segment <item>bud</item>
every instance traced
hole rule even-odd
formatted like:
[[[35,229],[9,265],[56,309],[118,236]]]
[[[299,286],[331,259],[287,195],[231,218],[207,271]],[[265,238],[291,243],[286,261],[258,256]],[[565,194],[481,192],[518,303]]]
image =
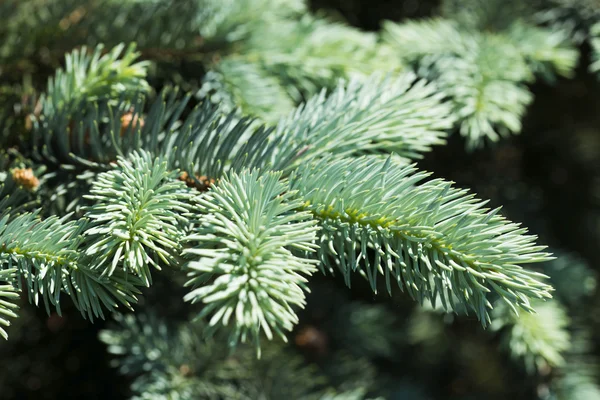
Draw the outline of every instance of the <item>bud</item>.
[[[29,190],[34,190],[38,188],[40,182],[38,178],[34,174],[32,168],[27,168],[25,169],[14,169],[12,172],[12,177],[15,182],[19,185]]]
[[[322,355],[326,353],[328,349],[328,342],[326,334],[320,330],[313,326],[305,326],[299,331],[295,337],[295,342],[297,346],[315,355]]]
[[[209,178],[204,175],[196,175],[196,180],[190,177],[187,172],[183,171],[179,177],[179,180],[185,182],[187,186],[191,188],[195,188],[200,191],[208,191],[212,185],[216,182],[214,178]]]
[[[121,116],[121,127],[120,136],[124,136],[131,125],[133,130],[137,129],[139,126],[140,130],[144,125],[144,120],[138,117],[138,115],[133,113],[134,112],[130,111]]]
[[[185,364],[182,364],[179,368],[180,374],[185,377],[187,377],[191,375],[192,373],[192,371],[189,365]]]

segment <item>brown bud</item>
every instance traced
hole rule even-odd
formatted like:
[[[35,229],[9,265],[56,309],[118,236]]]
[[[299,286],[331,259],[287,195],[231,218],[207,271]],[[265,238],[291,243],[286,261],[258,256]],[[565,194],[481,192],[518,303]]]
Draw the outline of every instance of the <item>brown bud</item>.
[[[121,116],[121,128],[120,135],[123,137],[131,125],[133,130],[137,129],[139,126],[140,130],[144,125],[144,120],[138,117],[138,115],[133,113],[134,112],[130,111]]]
[[[14,169],[12,172],[12,178],[18,185],[22,186],[28,190],[33,190],[37,189],[40,183],[38,178],[34,174],[32,168],[27,168],[25,169]]]
[[[318,355],[324,355],[327,351],[327,337],[325,333],[313,326],[304,326],[298,333],[295,337],[295,342],[298,347],[302,348]]]
[[[41,114],[42,110],[42,103],[38,100],[33,108],[33,110],[25,116],[25,120],[24,127],[26,131],[31,131],[33,127],[33,122],[38,119]],[[22,103],[24,109],[27,110],[30,108],[27,105],[29,100],[29,96],[23,94],[21,101],[21,105]]]
[[[215,179],[206,177],[205,175],[196,175],[196,180],[190,177],[187,172],[183,171],[179,177],[180,180],[186,183],[187,186],[191,188],[195,188],[200,191],[204,192],[209,190],[211,186],[215,183]]]
[[[180,371],[181,375],[186,377],[191,375],[192,371],[189,365],[185,364],[182,364],[179,368],[179,373]]]

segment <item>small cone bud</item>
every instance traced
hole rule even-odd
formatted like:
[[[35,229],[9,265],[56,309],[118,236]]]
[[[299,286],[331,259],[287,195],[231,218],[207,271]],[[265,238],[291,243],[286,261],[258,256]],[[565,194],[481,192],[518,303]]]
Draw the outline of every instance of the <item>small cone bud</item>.
[[[15,182],[19,185],[29,190],[35,190],[39,185],[39,180],[34,174],[32,168],[28,168],[24,169],[16,169],[12,171],[12,177]]]
[[[191,188],[195,188],[200,191],[205,191],[209,190],[212,185],[216,182],[214,178],[209,178],[204,175],[196,175],[196,180],[190,177],[187,172],[183,171],[179,177],[180,180],[186,183],[187,186]]]
[[[121,116],[121,128],[120,135],[123,136],[125,135],[131,125],[133,130],[137,129],[139,126],[140,130],[144,125],[144,120],[138,117],[138,115],[134,113],[130,111]]]

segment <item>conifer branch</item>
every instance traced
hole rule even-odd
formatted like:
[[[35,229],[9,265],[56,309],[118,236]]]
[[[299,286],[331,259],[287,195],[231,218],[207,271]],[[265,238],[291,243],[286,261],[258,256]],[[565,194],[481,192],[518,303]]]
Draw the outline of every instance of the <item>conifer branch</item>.
[[[276,122],[282,115],[286,115],[294,108],[294,104],[277,78],[256,63],[245,57],[230,57],[219,63],[213,70],[208,72],[203,80],[203,85],[200,92],[201,96],[209,98],[212,102],[220,104],[220,109],[226,112],[233,112],[239,107],[245,115],[258,117],[267,122]]]
[[[229,352],[224,341],[219,337],[214,340],[201,337],[202,323],[188,323],[170,324],[151,314],[139,313],[135,315],[115,315],[117,324],[100,332],[100,340],[106,344],[108,352],[114,356],[113,363],[121,374],[134,377],[131,388],[135,395],[134,399],[181,398],[237,399],[248,400],[272,398],[277,399],[289,396],[294,399],[302,400],[359,398],[363,397],[334,397],[339,392],[331,387],[324,390],[327,381],[312,364],[307,366],[303,357],[284,348],[278,343],[271,342],[265,347],[262,358],[258,360],[252,346],[239,346],[234,353]]]
[[[79,310],[90,318],[104,316],[101,305],[111,311],[121,304],[131,309],[131,303],[136,301],[138,281],[134,279],[127,280],[121,275],[108,278],[101,277],[90,268],[91,260],[81,256],[82,233],[86,225],[85,221],[67,221],[68,216],[61,219],[52,217],[40,221],[37,212],[22,214],[12,218],[5,214],[0,221],[0,265],[4,269],[16,269],[16,288],[23,291],[22,282],[24,282],[29,301],[37,305],[43,303],[48,313],[52,304],[60,315],[61,291],[70,296]]]
[[[291,188],[298,191],[304,202],[302,209],[308,211],[320,222],[319,257],[323,268],[331,272],[339,268],[349,285],[352,273],[358,270],[369,281],[376,292],[378,276],[382,274],[389,293],[393,282],[421,303],[426,299],[434,302],[439,298],[444,308],[453,310],[455,299],[473,311],[485,326],[490,322],[489,310],[492,306],[489,299],[492,292],[499,296],[516,312],[516,306],[533,312],[529,298],[549,298],[550,286],[542,282],[544,275],[524,269],[519,265],[549,260],[549,254],[540,251],[545,248],[534,244],[535,237],[526,235],[526,230],[498,215],[498,209],[490,210],[483,207],[485,203],[444,181],[437,179],[421,183],[427,175],[410,167],[403,167],[358,158],[354,160],[325,160],[313,165],[301,167],[291,183]]]
[[[148,61],[135,62],[139,54],[135,50],[135,45],[131,44],[126,48],[122,43],[103,55],[103,45],[97,46],[92,54],[85,48],[66,54],[65,70],[59,69],[49,81],[46,93],[40,99],[41,115],[35,117],[32,138],[33,151],[39,160],[49,161],[55,164],[75,164],[98,168],[98,162],[106,164],[114,160],[117,153],[115,142],[123,139],[115,139],[123,134],[121,117],[132,108],[140,110],[144,92],[149,92],[149,86],[145,79]],[[135,126],[133,130],[130,125],[127,130],[129,135],[140,130]]]
[[[49,80],[46,93],[42,101],[43,109],[42,114],[49,118],[60,112],[70,112],[83,101],[90,103],[100,101],[109,101],[119,98],[122,93],[128,94],[149,91],[149,86],[145,79],[148,62],[144,61],[135,62],[139,55],[135,50],[135,44],[131,44],[126,48],[124,44],[119,44],[103,55],[104,46],[98,45],[91,54],[85,47],[67,54],[65,60],[65,70],[58,69],[54,77]]]
[[[185,300],[203,304],[199,317],[209,316],[208,334],[230,327],[229,345],[252,340],[258,349],[260,335],[285,337],[298,320],[295,308],[305,306],[306,281],[320,263],[323,270],[340,270],[349,285],[353,271],[365,276],[376,292],[378,279],[391,291],[392,280],[419,302],[440,300],[444,308],[456,310],[463,306],[474,311],[484,325],[489,324],[493,298],[500,297],[508,309],[532,311],[530,300],[551,297],[543,276],[520,266],[550,258],[525,230],[483,207],[485,203],[441,180],[423,181],[427,175],[404,165],[443,141],[456,116],[473,145],[483,137],[496,138],[503,131],[519,131],[521,114],[532,97],[525,85],[538,73],[568,75],[574,66],[574,52],[563,43],[563,37],[529,25],[515,26],[502,33],[471,31],[445,20],[389,26],[388,43],[380,45],[375,36],[320,19],[287,20],[299,1],[280,0],[282,7],[260,20],[245,20],[229,2],[211,2],[197,20],[218,22],[207,30],[191,25],[181,29],[192,37],[200,31],[207,43],[239,45],[226,48],[205,82],[206,95],[232,94],[231,104],[204,103],[189,108],[190,95],[167,89],[148,105],[147,61],[138,62],[134,47],[118,46],[105,54],[99,46],[92,55],[84,49],[68,54],[66,66],[50,81],[31,135],[36,158],[69,171],[83,172],[93,188],[87,199],[95,202],[80,221],[54,217],[41,220],[37,214],[5,215],[0,222],[0,280],[9,279],[12,286],[0,286],[0,297],[13,296],[22,279],[32,302],[60,307],[60,292],[70,295],[78,309],[91,318],[135,302],[140,286],[151,284],[150,267],[178,266],[185,255],[190,291]],[[396,70],[402,59],[413,65],[417,74],[369,75],[380,50],[386,54],[386,69]],[[178,380],[178,372],[170,366],[149,387],[154,394],[162,384],[175,383],[173,392],[197,386]],[[312,97],[273,126],[259,122],[260,118],[274,120],[304,96],[335,85],[336,76],[354,77]],[[525,353],[558,365],[558,356],[531,346],[528,336]],[[245,11],[261,13],[269,6],[266,0],[244,0]],[[202,183],[206,192],[194,196],[176,176],[181,169],[188,184]],[[266,37],[281,29],[284,34],[278,49],[270,53]],[[0,326],[13,316],[11,303],[0,301]],[[523,35],[534,37],[536,45],[518,42]],[[144,2],[128,1],[129,12]],[[256,115],[244,117],[234,106]],[[248,51],[243,57],[232,52],[238,48]],[[159,44],[174,42],[154,37]],[[398,57],[388,51],[400,49]],[[167,15],[172,11],[156,6]]]
[[[185,396],[189,398],[236,398],[237,393],[229,382],[215,382],[219,374],[214,369],[212,352],[222,348],[212,341],[202,339],[198,332],[198,327],[191,324],[182,324],[178,327],[173,327],[151,314],[115,314],[114,318],[118,324],[111,329],[100,331],[99,339],[107,345],[108,352],[114,356],[120,374],[137,376],[132,385],[132,391],[140,396],[135,399],[150,399],[158,394],[164,398]],[[195,377],[204,371],[206,376]]]
[[[181,249],[180,239],[184,236],[187,220],[184,216],[190,208],[191,195],[184,183],[176,179],[177,172],[169,170],[167,162],[158,158],[154,159],[148,152],[132,152],[128,159],[120,158],[115,169],[98,175],[87,198],[96,202],[86,211],[86,217],[91,220],[91,224],[84,233],[88,238],[89,246],[85,250],[85,254],[93,258],[96,262],[95,268],[110,276],[119,266],[126,272],[138,276],[148,287],[151,282],[150,264],[159,270],[162,263],[166,265],[175,265]]]
[[[37,212],[22,214],[10,219],[6,214],[0,221],[0,260],[4,268],[16,268],[18,276],[22,278],[26,285],[29,301],[37,305],[42,301],[49,314],[51,304],[60,312],[60,296],[63,285],[67,282],[70,271],[77,268],[77,248],[80,242],[81,225],[54,217],[40,220]],[[19,281],[19,290],[21,285]]]
[[[513,23],[504,31],[492,32],[461,28],[457,22],[444,19],[433,19],[420,22],[409,22],[402,24],[386,22],[384,26],[384,38],[398,53],[414,66],[415,71],[422,77],[432,80],[453,100],[453,114],[459,117],[461,135],[467,137],[467,146],[471,148],[480,146],[485,138],[494,141],[511,133],[520,133],[521,121],[527,106],[533,99],[525,84],[534,80],[534,73],[538,73],[549,79],[553,78],[555,73],[566,76],[571,74],[577,62],[577,52],[566,43],[567,39],[564,35],[521,23]]]
[[[453,122],[448,104],[440,101],[442,97],[433,86],[417,80],[413,74],[407,73],[394,78],[390,77],[384,79],[376,74],[367,79],[354,79],[347,83],[340,83],[328,96],[325,91],[312,98],[281,120],[273,136],[284,138],[283,142],[274,150],[271,163],[275,169],[291,169],[311,159],[318,158],[331,153],[341,157],[347,157],[368,154],[382,154],[396,153],[401,157],[409,159],[417,159],[422,157],[421,153],[431,150],[432,145],[443,144],[446,132]]]
[[[297,103],[316,94],[323,88],[333,89],[340,77],[348,79],[366,77],[378,71],[397,72],[403,68],[400,58],[380,42],[377,34],[360,30],[342,23],[306,14],[294,20],[280,20],[258,26],[243,44],[242,50],[249,58],[257,61],[267,73],[279,79],[293,100]]]
[[[577,50],[570,45],[568,38],[562,31],[553,31],[527,24],[521,23],[514,23],[507,32],[507,36],[512,42],[516,44],[535,74],[537,74],[549,80],[553,80],[555,75],[571,78],[572,77],[579,58]]]
[[[206,304],[199,317],[211,315],[208,332],[212,333],[223,326],[232,325],[229,342],[233,346],[239,341],[253,340],[258,344],[258,337],[261,329],[270,340],[275,334],[286,340],[285,331],[290,331],[297,321],[297,317],[292,307],[305,305],[306,276],[311,275],[316,268],[313,261],[293,253],[313,251],[317,228],[307,212],[295,212],[301,203],[287,186],[280,182],[281,173],[262,174],[257,170],[230,175],[198,200],[202,215],[201,223],[186,240],[191,245],[183,251],[191,260],[187,265],[190,278],[188,284],[194,288],[184,299]]]
[[[0,334],[4,339],[8,339],[8,334],[5,329],[10,326],[10,322],[9,318],[17,318],[16,309],[18,309],[18,305],[14,303],[21,297],[18,290],[14,284],[16,273],[16,268],[9,269],[0,269]]]
[[[509,350],[513,358],[522,360],[530,373],[550,367],[561,367],[565,364],[564,356],[571,344],[570,334],[567,329],[570,322],[566,311],[558,301],[553,300],[545,302],[536,301],[532,303],[535,313],[526,313],[514,314],[506,305],[501,303],[494,309],[491,328],[496,331],[504,330],[503,337],[504,346]]]

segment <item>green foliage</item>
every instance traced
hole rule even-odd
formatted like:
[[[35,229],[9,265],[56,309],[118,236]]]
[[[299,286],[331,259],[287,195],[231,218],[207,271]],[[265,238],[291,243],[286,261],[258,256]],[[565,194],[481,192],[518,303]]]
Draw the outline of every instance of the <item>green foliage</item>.
[[[587,41],[591,47],[591,62],[588,68],[590,72],[595,73],[598,77],[598,60],[600,57],[600,49],[598,45],[598,36],[599,32],[598,25],[600,22],[600,8],[596,0],[549,0],[540,4],[534,18],[535,21],[549,26],[555,31],[564,33],[575,44],[580,45]]]
[[[279,122],[273,137],[282,137],[282,142],[274,150],[271,163],[275,169],[289,169],[304,164],[309,160],[332,154],[341,157],[352,157],[367,154],[377,155],[394,153],[396,158],[404,162],[408,159],[418,159],[422,157],[421,153],[429,151],[433,145],[444,144],[445,130],[451,126],[452,118],[448,104],[440,101],[441,95],[435,92],[435,87],[417,79],[412,73],[382,79],[377,73],[366,80],[354,79],[345,84],[341,83],[327,97],[325,91],[313,97]]]
[[[64,218],[51,217],[40,221],[37,212],[20,214],[13,218],[5,214],[0,221],[0,259],[3,270],[16,269],[16,286],[21,292],[24,282],[29,301],[37,305],[43,303],[48,313],[52,304],[60,314],[61,292],[65,292],[83,314],[91,318],[104,316],[102,305],[112,312],[119,304],[129,308],[136,299],[138,281],[134,279],[125,279],[122,273],[107,277],[99,276],[91,266],[92,262],[81,255],[80,247],[83,241],[83,231],[86,225],[84,221],[68,221]]]
[[[63,293],[71,297],[76,308],[91,319],[136,303],[141,287],[152,284],[152,270],[173,269],[176,283],[186,278],[189,291],[184,298],[206,322],[170,327],[150,317],[116,316],[123,328],[101,333],[122,374],[135,375],[132,391],[138,399],[209,398],[308,398],[357,399],[373,394],[377,373],[372,358],[395,365],[400,339],[395,311],[358,302],[341,309],[332,323],[349,331],[334,345],[353,350],[320,362],[321,372],[262,337],[291,340],[309,289],[309,279],[316,270],[340,274],[349,287],[356,274],[365,278],[373,292],[392,291],[392,282],[420,304],[461,314],[473,312],[483,325],[501,331],[511,354],[524,362],[532,374],[549,368],[563,379],[553,390],[565,399],[574,391],[597,393],[593,375],[573,352],[567,327],[572,313],[553,300],[544,274],[522,267],[552,259],[525,229],[509,221],[468,192],[407,165],[443,143],[455,123],[471,148],[521,130],[521,119],[533,97],[527,86],[541,76],[549,82],[572,74],[578,55],[568,42],[575,34],[534,24],[534,20],[554,23],[520,2],[445,1],[442,18],[385,24],[385,33],[367,33],[321,15],[309,16],[303,0],[185,0],[173,3],[151,0],[28,1],[0,3],[0,11],[11,15],[11,24],[0,29],[7,39],[0,45],[1,77],[11,83],[0,99],[5,109],[0,110],[0,139],[17,142],[20,163],[34,168],[42,187],[26,193],[11,180],[12,165],[0,163],[0,197],[9,194],[0,204],[0,335],[5,336],[22,290],[34,304],[60,309]],[[549,263],[543,271],[553,275],[558,297],[568,308],[588,297],[593,276],[585,266],[573,265],[565,279],[557,278],[567,267]],[[40,57],[47,68],[64,54],[56,43],[89,45],[69,53],[34,106],[25,74],[43,67],[29,63]],[[446,326],[416,316],[406,334],[411,345],[434,342],[442,337]],[[386,393],[412,393],[410,384],[392,382]],[[597,52],[595,16],[586,35]],[[185,84],[186,90],[171,89],[172,80]],[[19,120],[29,111],[33,126]],[[326,355],[328,339],[317,339]],[[36,201],[42,209],[27,212]],[[15,50],[27,41],[22,55]],[[201,328],[209,338],[197,336]]]
[[[138,316],[116,314],[115,318],[120,324],[119,329],[102,331],[99,338],[107,344],[109,353],[120,357],[113,360],[113,365],[118,367],[121,374],[139,376],[132,384],[132,390],[139,399],[150,398],[154,399],[189,398],[195,397],[202,398],[232,397],[236,392],[234,387],[226,382],[213,382],[220,372],[212,368],[215,362],[214,357],[218,352],[211,341],[203,341],[197,334],[194,326],[185,325],[175,330],[153,316],[142,314]],[[191,371],[199,377],[185,379]]]
[[[121,132],[121,116],[126,113],[133,103],[139,102],[138,94],[149,91],[149,86],[145,79],[148,61],[134,62],[139,55],[132,44],[125,49],[125,45],[118,45],[106,54],[102,55],[103,46],[99,45],[91,55],[86,49],[76,50],[66,56],[66,70],[59,69],[49,81],[46,93],[40,98],[41,115],[36,119],[32,137],[34,151],[40,159],[44,158],[59,164],[65,163],[90,165],[92,161],[108,162],[114,160],[114,152],[109,153]],[[107,116],[116,114],[111,124],[103,123]]]
[[[512,356],[517,359],[522,359],[531,374],[537,369],[543,369],[549,367],[562,367],[565,362],[562,354],[570,348],[571,340],[568,330],[569,321],[566,310],[556,301],[549,301],[542,303],[538,302],[534,304],[536,312],[517,315],[511,312],[509,308],[502,304],[494,308],[492,330],[506,330],[504,337],[504,344],[509,350]]]
[[[86,217],[91,220],[91,224],[84,232],[91,244],[85,251],[86,255],[93,257],[98,269],[104,269],[106,274],[112,275],[119,264],[125,271],[136,275],[149,287],[151,281],[150,264],[160,270],[160,262],[166,265],[176,265],[178,256],[181,250],[181,239],[184,235],[187,221],[184,215],[188,212],[191,198],[184,183],[175,179],[177,172],[167,170],[167,162],[158,158],[154,160],[148,152],[134,153],[127,159],[120,158],[115,169],[98,175],[94,182],[87,198],[95,201],[94,205],[87,210]]]
[[[42,113],[48,117],[54,114],[69,113],[83,102],[108,101],[119,98],[121,94],[131,95],[131,93],[150,90],[145,79],[148,62],[142,61],[134,63],[139,54],[135,50],[135,45],[129,45],[125,50],[125,45],[121,44],[113,48],[107,54],[102,54],[103,46],[99,45],[91,54],[84,48],[67,54],[65,62],[65,70],[59,69],[53,78],[49,80],[46,96],[42,99]]]
[[[556,75],[567,77],[573,77],[575,68],[577,61],[577,57],[573,49],[565,44],[566,39],[564,33],[545,29],[522,23],[514,23],[506,32],[507,36],[512,43],[516,45],[532,72],[550,81],[554,81]]]
[[[76,269],[77,254],[76,249],[81,241],[80,234],[82,229],[74,223],[54,217],[42,221],[38,218],[37,213],[25,213],[12,218],[5,214],[0,221],[0,255],[4,268],[12,269],[16,268],[18,274],[26,283],[29,300],[37,305],[42,301],[48,311],[51,303],[60,311],[60,294],[63,287],[69,293],[74,293],[73,282],[69,282],[70,272]],[[21,289],[21,284],[19,280],[17,288]]]
[[[600,17],[600,9],[596,0],[548,0],[544,2],[540,2],[535,18],[538,22],[552,26],[557,31],[562,31],[568,34],[575,43],[580,44],[589,38],[590,27],[596,23]]]
[[[119,326],[100,332],[100,339],[108,345],[108,351],[115,356],[113,363],[121,373],[135,377],[132,387],[136,399],[179,399],[196,398],[219,399],[227,398],[244,399],[282,398],[286,396],[296,399],[362,399],[361,390],[345,391],[328,387],[326,379],[315,366],[305,365],[299,355],[273,344],[267,346],[261,359],[257,360],[251,347],[239,346],[234,354],[228,354],[226,341],[218,336],[213,339],[201,339],[197,332],[202,328],[197,324],[181,323],[176,326],[170,325],[151,315],[141,314],[137,316],[129,315],[116,315]]]
[[[467,137],[467,146],[471,148],[480,146],[486,138],[494,142],[511,133],[519,133],[521,129],[521,120],[532,97],[525,85],[533,81],[535,72],[551,79],[555,74],[570,76],[577,60],[577,52],[565,43],[567,39],[565,35],[522,23],[517,21],[497,32],[468,28],[456,21],[448,19],[432,19],[417,22],[411,21],[400,24],[386,21],[384,37],[401,57],[411,64],[420,76],[433,80],[452,99],[454,115],[459,117],[461,135]],[[483,14],[475,12],[483,18],[488,15],[488,10]]]
[[[20,296],[17,289],[13,284],[17,269],[13,268],[9,269],[0,270],[0,280],[3,284],[0,287],[0,335],[6,339],[8,339],[8,335],[4,327],[10,326],[10,320],[7,318],[17,318],[16,310],[18,306],[15,302]]]
[[[294,212],[302,204],[286,186],[279,182],[280,174],[275,173],[263,175],[257,170],[232,175],[223,180],[205,196],[199,198],[199,209],[203,214],[201,224],[186,240],[194,244],[192,248],[187,248],[184,253],[197,260],[187,264],[191,278],[188,284],[194,287],[185,299],[207,303],[200,316],[213,313],[209,326],[213,330],[233,322],[230,339],[232,345],[249,339],[257,342],[261,328],[270,340],[274,333],[286,341],[285,331],[291,330],[298,319],[291,306],[303,306],[306,275],[312,274],[316,268],[310,260],[294,255],[293,251],[313,251],[316,229],[307,212]]]
[[[494,292],[516,311],[516,306],[532,312],[528,298],[549,298],[550,286],[541,282],[545,275],[521,268],[518,264],[540,262],[549,259],[549,254],[540,251],[545,247],[534,245],[535,236],[524,236],[526,230],[498,215],[498,209],[491,211],[483,207],[485,203],[439,179],[419,183],[428,175],[409,167],[401,168],[385,163],[360,158],[353,160],[325,161],[301,168],[290,186],[299,191],[305,202],[302,209],[309,210],[320,223],[322,229],[319,239],[319,258],[324,268],[331,272],[339,269],[349,286],[352,272],[358,271],[370,281],[373,290],[377,291],[377,276],[383,275],[388,293],[393,281],[403,290],[421,303],[426,299],[433,301],[440,300],[445,308],[454,309],[455,295],[459,302],[471,308],[485,326],[490,320],[488,310],[492,308],[487,293]]]
[[[434,86],[417,80],[411,72],[383,79],[379,74],[342,83],[328,96],[324,90],[271,128],[232,112],[224,116],[220,108],[207,102],[189,110],[190,95],[179,97],[176,91],[165,89],[143,114],[147,95],[131,97],[127,88],[145,87],[145,65],[134,64],[133,47],[120,59],[121,45],[104,56],[76,52],[67,58],[67,68],[50,83],[40,120],[33,130],[40,160],[87,170],[91,205],[83,208],[85,219],[68,222],[52,217],[45,219],[38,237],[54,260],[49,276],[44,268],[28,286],[30,293],[42,294],[44,301],[58,306],[63,273],[73,280],[61,288],[74,297],[78,308],[91,316],[103,316],[101,304],[112,310],[120,303],[129,307],[136,300],[137,286],[151,284],[150,265],[180,267],[182,255],[189,259],[186,265],[192,290],[185,299],[204,304],[199,316],[211,316],[208,333],[231,324],[229,344],[251,340],[258,346],[261,331],[270,339],[275,335],[284,339],[298,319],[294,307],[303,306],[306,278],[320,261],[323,270],[340,269],[348,285],[352,271],[359,270],[377,292],[377,276],[383,274],[388,292],[393,280],[417,301],[440,299],[445,308],[455,309],[455,301],[475,311],[484,325],[489,322],[489,291],[504,299],[512,308],[521,307],[531,312],[528,298],[547,298],[549,287],[540,281],[544,275],[522,269],[519,264],[538,262],[549,258],[520,227],[483,208],[484,203],[440,180],[418,184],[426,175],[402,164],[443,141],[444,131],[452,123],[451,111]],[[183,182],[176,180],[178,168],[186,172],[186,182],[209,192],[192,198]],[[49,119],[64,127],[75,120],[79,128],[53,131]],[[120,126],[125,112],[129,113],[128,126]],[[84,112],[71,109],[75,101],[82,105]],[[69,247],[61,244],[66,236],[73,242]],[[318,249],[317,261],[309,254]],[[15,219],[15,224],[35,224]],[[36,261],[28,255],[22,263]],[[292,175],[291,184],[282,179]],[[109,166],[118,157],[116,167]]]
[[[215,70],[203,79],[204,85],[200,93],[215,100],[230,99],[247,114],[255,115],[271,122],[290,111],[294,105],[319,92],[323,86],[334,87],[339,79],[368,75],[377,70],[398,70],[402,67],[391,51],[380,44],[376,34],[363,32],[340,22],[333,22],[326,18],[307,15],[307,7],[304,0],[280,0],[276,2],[261,0],[182,0],[173,4],[157,1],[140,1],[88,0],[84,2],[53,0],[48,1],[29,0],[19,3],[13,2],[7,7],[13,18],[22,24],[8,27],[5,34],[9,39],[4,47],[7,57],[14,58],[17,69],[20,42],[27,41],[36,43],[23,56],[30,58],[40,46],[48,49],[45,57],[53,60],[62,49],[55,42],[67,42],[71,48],[80,45],[95,46],[102,43],[113,47],[119,43],[136,41],[145,56],[166,63],[187,57],[196,63],[196,68]],[[43,36],[40,28],[25,30],[32,22],[46,25],[48,32]]]
[[[441,14],[445,17],[456,21],[470,29],[485,31],[501,31],[509,27],[513,22],[517,21],[530,14],[533,10],[536,0],[528,2],[524,2],[519,0],[443,0],[441,3]]]
[[[248,59],[257,61],[265,71],[279,79],[293,100],[297,102],[319,92],[322,87],[332,88],[340,77],[352,78],[368,76],[377,71],[399,71],[401,66],[394,54],[384,45],[379,42],[376,34],[363,32],[340,22],[332,22],[327,19],[306,15],[299,19],[292,21],[281,20],[276,23],[265,24],[254,31],[242,49]]]
[[[238,106],[248,114],[260,116],[267,121],[275,121],[288,112],[293,108],[293,103],[276,78],[262,69],[255,63],[251,63],[244,60],[231,57],[220,62],[214,71],[210,71],[205,77],[203,86],[199,93],[201,97],[209,97],[212,102],[220,104],[222,110],[234,111]]]
[[[600,399],[600,388],[598,381],[600,371],[598,358],[591,354],[593,345],[591,340],[589,331],[576,322],[571,344],[570,349],[566,355],[566,362],[563,369],[560,372],[560,377],[554,382],[551,393],[553,399],[560,400],[595,400]]]

